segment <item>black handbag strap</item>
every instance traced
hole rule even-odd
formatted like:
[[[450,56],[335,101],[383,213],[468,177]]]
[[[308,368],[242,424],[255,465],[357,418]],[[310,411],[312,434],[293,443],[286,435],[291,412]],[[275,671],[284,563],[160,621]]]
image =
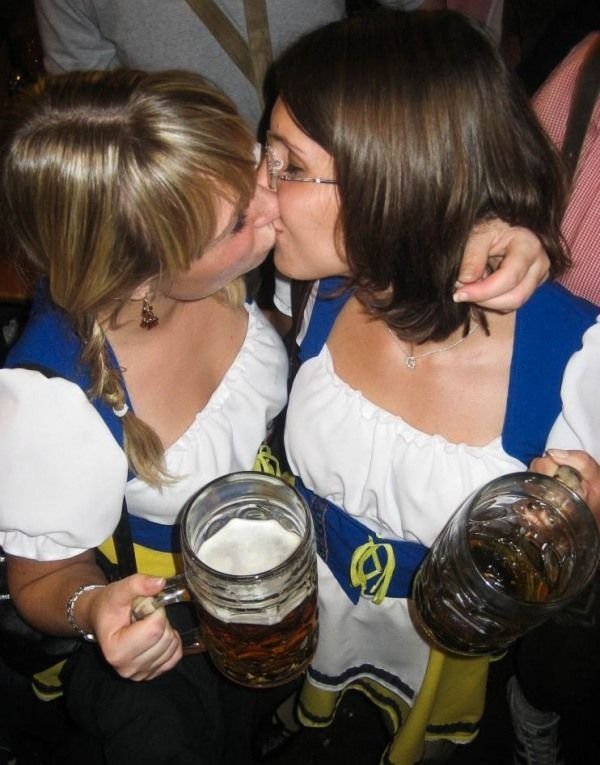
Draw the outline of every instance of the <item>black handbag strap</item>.
[[[268,18],[265,0],[244,0],[245,14],[248,42],[243,38],[227,16],[213,0],[186,0],[187,3],[217,41],[237,67],[256,90],[261,106],[264,106],[263,88],[266,72],[272,61],[272,49]]]
[[[118,572],[119,578],[123,578],[137,572],[137,565],[134,550],[126,498],[123,497],[122,509],[120,518],[116,528],[113,534],[113,539],[116,555]]]
[[[593,42],[587,52],[579,72],[571,102],[565,137],[562,148],[562,156],[566,163],[571,179],[575,172],[589,122],[594,110],[600,86],[600,35]]]

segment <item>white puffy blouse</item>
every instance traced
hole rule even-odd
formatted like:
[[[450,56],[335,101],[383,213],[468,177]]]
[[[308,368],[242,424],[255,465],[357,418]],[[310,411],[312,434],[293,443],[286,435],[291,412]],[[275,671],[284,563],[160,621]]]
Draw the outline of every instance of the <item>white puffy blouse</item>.
[[[62,378],[47,378],[38,372],[24,369],[0,369],[0,463],[3,475],[0,485],[0,545],[10,554],[41,560],[65,559],[98,545],[111,535],[119,519],[124,491],[130,514],[171,526],[189,495],[221,474],[253,468],[258,448],[265,437],[269,423],[284,406],[286,398],[287,356],[279,336],[257,307],[249,303],[247,332],[242,347],[205,407],[199,411],[189,428],[165,452],[167,472],[180,478],[173,484],[157,489],[136,478],[127,481],[127,460],[102,419],[78,386]]]
[[[342,507],[381,537],[416,540],[429,547],[446,522],[467,496],[493,478],[527,468],[524,464],[504,451],[500,437],[482,447],[450,442],[440,436],[423,433],[399,417],[381,409],[337,376],[327,344],[319,355],[304,362],[296,376],[289,401],[285,437],[287,455],[293,472],[314,492]],[[411,702],[422,682],[430,650],[413,628],[406,599],[386,598],[379,606],[363,596],[353,605],[327,566],[319,558],[320,640],[309,674],[313,684],[325,689],[339,690],[356,678],[368,675]],[[563,379],[562,396],[564,408],[548,442],[557,447],[587,449],[600,460],[600,407],[596,404],[600,382],[600,325],[596,324],[585,335],[583,349],[572,357]]]

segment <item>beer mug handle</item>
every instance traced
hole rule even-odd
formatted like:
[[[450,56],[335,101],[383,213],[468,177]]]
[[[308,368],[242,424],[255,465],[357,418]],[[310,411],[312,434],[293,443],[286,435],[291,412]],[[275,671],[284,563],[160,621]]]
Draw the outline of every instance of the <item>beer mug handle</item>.
[[[167,579],[164,589],[155,596],[139,596],[135,598],[132,605],[131,616],[133,621],[140,621],[159,609],[176,603],[191,602],[192,598],[183,575],[177,575]],[[182,641],[184,655],[202,652],[206,650],[198,628],[179,632]]]

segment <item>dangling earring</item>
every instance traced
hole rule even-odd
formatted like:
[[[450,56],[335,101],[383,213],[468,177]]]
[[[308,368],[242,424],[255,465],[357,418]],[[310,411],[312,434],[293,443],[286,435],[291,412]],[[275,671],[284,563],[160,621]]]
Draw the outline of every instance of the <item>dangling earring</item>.
[[[149,292],[143,297],[140,327],[149,330],[158,325],[159,321],[159,317],[154,312],[153,306],[150,301]]]

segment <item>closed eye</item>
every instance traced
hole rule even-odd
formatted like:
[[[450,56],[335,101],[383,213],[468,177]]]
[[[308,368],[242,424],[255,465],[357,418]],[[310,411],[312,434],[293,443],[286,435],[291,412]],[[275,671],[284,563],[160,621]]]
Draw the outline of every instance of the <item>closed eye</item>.
[[[232,234],[236,234],[241,232],[245,228],[247,221],[247,211],[242,211],[239,215],[231,231]]]
[[[302,169],[290,163],[288,163],[283,170],[281,174],[289,177],[294,178],[303,177],[303,173]]]

